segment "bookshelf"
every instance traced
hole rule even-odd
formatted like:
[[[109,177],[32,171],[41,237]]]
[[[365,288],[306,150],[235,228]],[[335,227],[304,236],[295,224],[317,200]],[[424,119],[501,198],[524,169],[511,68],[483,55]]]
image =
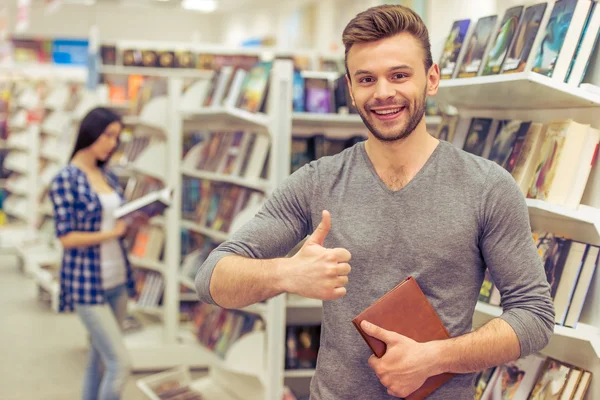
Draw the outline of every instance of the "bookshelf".
[[[459,108],[480,109],[560,109],[600,107],[600,97],[585,90],[533,72],[523,72],[519,73],[443,80],[440,83],[437,99]]]
[[[587,123],[596,128],[600,128],[600,122],[595,116],[600,108],[600,98],[580,88],[531,72],[513,74],[442,80],[437,97],[437,101],[457,107],[460,119],[469,120],[474,117],[503,118],[535,121],[545,123],[556,120],[571,118],[578,122]],[[600,310],[597,297],[600,292],[600,276],[596,273],[587,295],[585,305],[576,328],[556,325],[549,345],[540,353],[588,370],[597,377],[600,372]],[[600,205],[595,200],[586,205],[585,197],[577,208],[571,208],[535,199],[526,199],[532,230],[552,232],[563,237],[600,246]],[[474,314],[473,325],[477,327],[502,314],[502,308],[478,301]],[[585,399],[591,399],[594,393],[600,393],[600,381],[593,378]],[[600,183],[590,175],[585,191],[596,191]],[[466,136],[458,129],[452,143],[461,148]]]

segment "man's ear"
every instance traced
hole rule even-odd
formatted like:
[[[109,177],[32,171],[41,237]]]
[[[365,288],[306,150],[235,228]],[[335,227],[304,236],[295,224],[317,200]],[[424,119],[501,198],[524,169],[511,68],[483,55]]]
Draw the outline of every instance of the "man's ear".
[[[350,78],[348,74],[345,75],[348,88],[352,100],[352,104],[355,108],[356,106],[356,105],[354,97],[352,90],[352,83]]]
[[[437,93],[440,81],[440,73],[439,66],[434,63],[430,68],[428,72],[427,81],[428,79],[427,86],[427,92],[428,96],[435,96]]]

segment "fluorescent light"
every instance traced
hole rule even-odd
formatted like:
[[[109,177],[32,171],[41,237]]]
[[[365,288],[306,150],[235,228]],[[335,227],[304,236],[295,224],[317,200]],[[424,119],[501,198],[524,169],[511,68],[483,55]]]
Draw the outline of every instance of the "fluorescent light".
[[[182,7],[187,10],[191,10],[196,11],[207,13],[214,12],[217,8],[217,0],[182,0]]]

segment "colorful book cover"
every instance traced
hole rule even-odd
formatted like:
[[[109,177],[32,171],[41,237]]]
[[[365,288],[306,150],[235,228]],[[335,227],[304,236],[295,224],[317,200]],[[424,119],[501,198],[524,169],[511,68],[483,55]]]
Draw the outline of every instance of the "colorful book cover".
[[[459,117],[455,116],[444,115],[442,118],[442,121],[437,130],[433,136],[440,140],[446,141],[450,143],[453,142]]]
[[[493,283],[488,269],[486,269],[479,295],[478,300],[485,303],[489,303],[489,301],[492,291],[493,287]]]
[[[479,19],[474,30],[467,43],[467,49],[462,60],[459,70],[458,77],[461,78],[477,76],[479,72],[488,44],[492,36],[497,20],[497,15],[484,17]]]
[[[473,118],[470,125],[463,149],[466,151],[478,156],[482,154],[486,143],[486,139],[490,129],[493,120],[490,118]]]
[[[322,79],[310,78],[305,80],[305,111],[313,113],[332,113],[332,100],[333,93],[331,88],[327,79]]]
[[[525,399],[531,391],[534,386],[539,373],[543,366],[545,361],[545,357],[533,354],[526,357],[507,363],[496,368],[496,378],[490,388],[491,396],[487,397],[492,399],[513,400]]]
[[[440,61],[441,79],[448,79],[452,78],[454,73],[462,45],[465,39],[471,21],[468,19],[455,21],[445,43]]]
[[[499,124],[494,140],[490,154],[488,159],[495,162],[499,165],[504,167],[512,150],[515,139],[521,125],[521,120],[510,120]]]
[[[265,99],[272,63],[268,62],[260,62],[253,67],[247,74],[242,87],[240,98],[238,102],[238,107],[251,112],[258,112],[261,108]]]
[[[527,197],[543,200],[547,198],[549,189],[556,171],[556,166],[558,163],[569,127],[569,123],[557,123],[549,124],[542,146],[533,178],[528,192]]]
[[[567,381],[567,378],[571,369],[568,365],[564,364],[557,360],[548,358],[544,366],[537,382],[530,395],[529,400],[558,400],[560,397]]]
[[[524,148],[525,141],[528,133],[530,129],[532,121],[521,123],[514,142],[512,148],[512,150],[505,164],[503,165],[506,170],[511,173],[515,167],[521,155],[521,153]]]
[[[519,26],[502,67],[502,73],[522,72],[524,71],[537,35],[548,4],[544,2],[528,7],[525,11],[524,16]]]
[[[293,112],[305,112],[305,87],[304,78],[303,78],[300,70],[294,70],[293,81]]]
[[[585,24],[580,37],[575,51],[565,78],[565,82],[568,82],[572,71],[574,67],[578,57],[580,49],[585,37],[588,33],[588,29],[593,16],[595,12],[600,12],[600,10],[598,7],[598,2],[593,1],[589,10],[586,20]],[[596,36],[594,43],[593,49],[595,49],[599,34],[599,32],[595,32]],[[585,75],[585,70],[582,76],[582,80]],[[589,58],[587,63],[589,65]],[[592,54],[594,54],[593,51],[592,49]]]
[[[577,4],[577,0],[558,0],[555,4],[550,18],[546,27],[546,31],[540,44],[532,70],[546,76],[551,77],[559,54],[561,49]]]
[[[507,10],[505,14],[498,30],[494,41],[488,53],[488,57],[482,75],[498,74],[500,70],[513,39],[518,28],[520,19],[524,8],[523,6],[516,6]]]

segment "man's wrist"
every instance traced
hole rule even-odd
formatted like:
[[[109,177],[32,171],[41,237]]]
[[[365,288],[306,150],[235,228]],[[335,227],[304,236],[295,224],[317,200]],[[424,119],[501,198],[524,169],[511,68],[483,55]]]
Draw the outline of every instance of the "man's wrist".
[[[277,293],[287,293],[292,291],[291,284],[289,278],[290,258],[278,258],[273,260],[273,269],[274,283]]]
[[[429,368],[431,372],[430,376],[434,376],[449,372],[449,365],[447,365],[448,340],[437,340],[433,341],[424,343],[426,347],[426,352],[428,359]]]

